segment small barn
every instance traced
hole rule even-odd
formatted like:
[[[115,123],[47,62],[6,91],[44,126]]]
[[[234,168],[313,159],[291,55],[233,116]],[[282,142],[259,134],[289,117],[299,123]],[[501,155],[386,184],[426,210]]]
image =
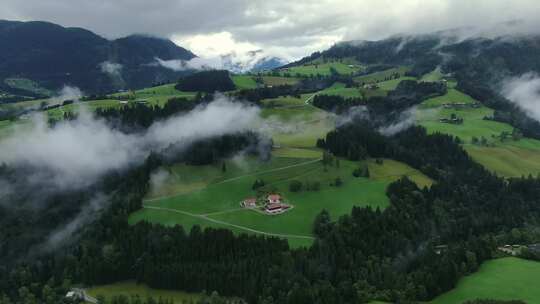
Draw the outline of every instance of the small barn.
[[[241,206],[245,208],[255,208],[257,205],[257,199],[253,197],[249,197],[251,198],[247,198],[241,202]]]
[[[268,204],[280,204],[281,202],[281,196],[278,194],[269,194],[267,198]]]

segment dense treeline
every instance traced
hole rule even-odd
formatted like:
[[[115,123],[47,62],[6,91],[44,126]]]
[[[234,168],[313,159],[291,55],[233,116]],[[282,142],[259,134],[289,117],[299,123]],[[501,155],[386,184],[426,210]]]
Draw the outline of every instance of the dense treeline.
[[[194,99],[190,99],[181,97],[170,98],[163,107],[157,106],[150,106],[137,103],[118,108],[96,108],[95,115],[100,118],[104,118],[112,126],[120,129],[124,132],[129,133],[139,131],[147,128],[155,121],[169,117],[178,113],[187,112],[193,110],[196,106],[207,103],[213,100],[214,96],[210,94],[202,95],[198,94]]]
[[[286,96],[288,95],[298,97],[304,92],[299,88],[295,86],[289,85],[281,85],[279,86],[268,87],[264,87],[253,89],[244,89],[239,91],[235,94],[237,98],[248,101],[257,103],[264,99],[276,98],[282,96]]]
[[[209,93],[230,91],[236,88],[232,80],[228,71],[224,70],[211,70],[207,71],[203,71],[193,74],[184,77],[180,79],[178,83],[175,87],[178,90],[192,92],[204,92]]]
[[[348,111],[350,108],[361,105],[366,105],[366,101],[360,98],[346,98],[337,95],[333,95],[317,94],[312,100],[312,104],[317,107],[324,110],[340,114]]]

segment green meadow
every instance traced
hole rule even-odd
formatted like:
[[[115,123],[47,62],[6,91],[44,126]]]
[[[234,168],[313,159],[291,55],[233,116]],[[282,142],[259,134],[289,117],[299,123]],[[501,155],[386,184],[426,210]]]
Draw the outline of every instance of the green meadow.
[[[147,207],[131,215],[130,222],[134,223],[142,220],[169,225],[181,224],[187,229],[196,224],[205,227],[229,228],[236,233],[258,233],[287,238],[291,246],[309,246],[312,241],[311,229],[314,218],[323,209],[328,210],[334,219],[341,215],[350,213],[353,206],[370,206],[374,208],[385,208],[388,204],[388,198],[385,193],[388,184],[404,175],[408,176],[422,187],[430,185],[431,180],[419,172],[403,164],[390,160],[385,160],[381,166],[373,161],[368,161],[367,165],[372,173],[370,178],[357,178],[352,176],[352,171],[360,166],[360,162],[353,162],[341,159],[339,165],[325,166],[316,158],[274,157],[268,162],[259,162],[253,159],[243,160],[231,160],[226,162],[227,171],[222,173],[220,165],[208,166],[204,168],[184,166],[165,169],[178,172],[171,175],[164,188],[154,189],[151,196],[144,203]],[[287,202],[293,205],[292,209],[283,214],[272,216],[256,211],[240,208],[239,203],[247,197],[257,195],[251,187],[256,179],[262,179],[265,183],[263,190],[282,194]],[[293,179],[306,184],[319,183],[320,187],[318,191],[303,190],[299,192],[290,192],[289,185]],[[344,182],[341,186],[332,185],[338,177]]]
[[[349,88],[346,87],[344,83],[338,82],[336,82],[330,87],[318,92],[317,94],[334,95],[340,96],[346,98],[358,98],[362,97],[361,90],[358,88],[353,87]]]
[[[403,75],[411,68],[404,66],[400,66],[398,67],[389,69],[372,73],[370,74],[354,77],[354,81],[358,83],[371,83],[384,81],[389,79],[388,78],[397,73],[401,76],[405,76]]]
[[[527,138],[517,140],[507,139],[502,142],[499,135],[503,132],[512,132],[513,127],[508,124],[484,119],[493,115],[493,110],[484,106],[476,107],[469,106],[454,108],[445,108],[442,104],[460,103],[471,104],[478,102],[471,97],[451,87],[446,95],[429,99],[423,102],[418,108],[416,116],[418,123],[426,128],[428,132],[433,133],[439,132],[459,137],[462,141],[464,147],[473,159],[495,173],[507,177],[515,177],[532,174],[536,175],[540,173],[540,141]],[[453,124],[440,122],[440,118],[450,118],[453,113],[464,120],[462,124]],[[473,137],[480,139],[484,136],[488,145],[472,144]]]
[[[331,75],[331,69],[335,69],[339,74],[348,75],[354,73],[363,69],[362,65],[350,63],[349,64],[337,61],[331,61],[329,62],[315,63],[311,63],[300,66],[296,66],[279,70],[282,73],[287,73],[293,76],[297,75],[302,76]]]
[[[386,93],[392,90],[396,89],[397,86],[401,81],[406,80],[416,80],[416,78],[407,76],[402,76],[402,77],[395,79],[388,80],[377,83],[379,90],[383,91]]]
[[[507,300],[522,300],[529,304],[540,303],[540,288],[537,288],[537,283],[540,279],[540,262],[530,261],[512,257],[497,259],[484,262],[478,271],[460,280],[456,288],[434,299],[429,303],[436,304],[460,304],[466,301],[480,298],[484,299]]]
[[[426,74],[421,77],[420,81],[433,82],[442,80],[444,75],[442,73],[440,67],[438,67],[431,72]]]
[[[270,86],[289,85],[293,85],[298,83],[300,79],[293,77],[272,76],[262,76],[262,80],[265,85]]]
[[[289,96],[263,100],[263,108],[261,112],[261,116],[266,119],[266,123],[273,139],[274,143],[282,147],[307,148],[309,149],[315,147],[317,139],[325,136],[335,125],[335,115],[324,111],[311,105],[310,100],[316,94],[303,94],[298,98]]]
[[[252,89],[257,88],[257,84],[251,75],[234,75],[231,77],[237,89]]]

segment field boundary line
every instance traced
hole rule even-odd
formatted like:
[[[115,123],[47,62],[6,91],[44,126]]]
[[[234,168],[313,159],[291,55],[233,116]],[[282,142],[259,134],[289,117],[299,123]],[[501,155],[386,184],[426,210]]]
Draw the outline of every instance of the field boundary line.
[[[256,172],[244,175],[231,178],[215,183],[211,183],[206,186],[208,187],[213,185],[217,185],[236,180],[247,177],[254,176],[261,174],[264,174],[278,171],[288,169],[313,163],[318,162],[322,160],[322,158],[318,158],[316,159],[310,160],[305,162],[299,163],[278,168],[271,169],[269,170]],[[143,200],[143,202],[150,202],[157,201],[165,199],[177,197],[184,194],[184,193],[180,194],[176,194],[165,196],[158,197],[149,199]]]
[[[232,227],[250,232],[264,235],[268,236],[272,236],[284,238],[292,238],[309,239],[313,240],[316,238],[312,236],[301,235],[283,234],[266,232],[234,224],[215,219],[209,217],[205,215],[195,214],[189,212],[176,209],[167,208],[143,205],[142,207],[145,209],[164,211],[183,214],[189,216],[209,221],[214,223]]]

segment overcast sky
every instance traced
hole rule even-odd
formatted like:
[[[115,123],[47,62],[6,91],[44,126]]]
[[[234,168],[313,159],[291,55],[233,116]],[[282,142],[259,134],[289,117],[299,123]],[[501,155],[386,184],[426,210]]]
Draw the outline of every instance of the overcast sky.
[[[523,20],[525,25],[519,30],[539,30],[540,0],[315,0],[166,0],[1,0],[0,19],[17,20],[45,20],[68,26],[84,27],[109,38],[114,38],[134,33],[145,33],[172,38],[177,44],[189,48],[198,55],[208,57],[233,51],[240,52],[263,49],[268,53],[290,59],[302,57],[314,51],[324,49],[339,41],[356,39],[369,40],[380,39],[391,35],[422,33],[451,28],[470,26],[489,29],[498,24],[510,21]]]

